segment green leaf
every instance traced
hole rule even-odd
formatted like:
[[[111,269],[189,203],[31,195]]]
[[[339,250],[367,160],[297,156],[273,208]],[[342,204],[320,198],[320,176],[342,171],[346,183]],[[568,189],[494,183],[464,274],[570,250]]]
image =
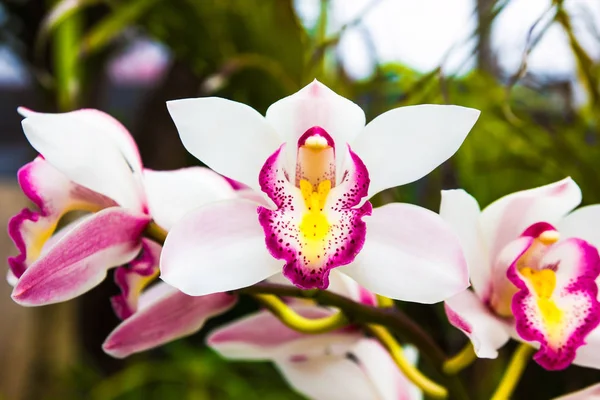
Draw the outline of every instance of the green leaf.
[[[158,0],[135,0],[128,1],[121,5],[114,8],[110,15],[106,17],[91,29],[83,38],[80,48],[80,56],[87,56],[100,50],[108,43],[122,32],[126,28],[133,24],[151,8]]]

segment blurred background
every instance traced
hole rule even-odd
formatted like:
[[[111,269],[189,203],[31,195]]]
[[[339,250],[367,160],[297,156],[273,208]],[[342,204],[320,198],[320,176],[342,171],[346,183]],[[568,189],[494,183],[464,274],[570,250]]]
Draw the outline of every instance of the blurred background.
[[[38,111],[55,112],[91,106],[106,111],[122,121],[137,139],[146,167],[167,170],[197,163],[183,148],[165,106],[165,100],[199,96],[220,96],[244,102],[264,113],[269,105],[317,78],[339,93],[357,102],[366,112],[368,120],[390,108],[421,103],[457,104],[482,109],[481,118],[458,153],[424,180],[379,195],[376,205],[392,201],[414,202],[437,211],[440,188],[464,187],[484,205],[505,194],[571,176],[582,186],[585,204],[600,203],[600,0],[202,0],[3,0],[0,4],[0,225],[27,204],[14,179],[18,167],[36,157],[21,132],[16,106],[23,105]],[[200,333],[157,350],[117,361],[102,353],[100,344],[118,322],[107,299],[118,291],[110,278],[77,301],[27,310],[12,303],[8,284],[0,283],[0,399],[299,399],[268,363],[227,363],[201,345],[210,328],[254,308],[254,304],[243,304],[211,323]],[[600,372],[576,367],[560,373],[546,372],[531,362],[514,398],[519,399],[546,399],[600,381]],[[465,337],[446,322],[441,306],[400,305],[426,328],[450,355],[467,343]],[[487,399],[495,386],[513,348],[508,345],[496,361],[481,360],[462,373],[473,399]],[[0,235],[0,259],[16,253],[4,231]]]

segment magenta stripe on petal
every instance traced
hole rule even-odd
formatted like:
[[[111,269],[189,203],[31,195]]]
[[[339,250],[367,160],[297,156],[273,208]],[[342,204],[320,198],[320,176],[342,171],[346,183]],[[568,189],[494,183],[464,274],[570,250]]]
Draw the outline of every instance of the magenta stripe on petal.
[[[600,257],[596,248],[581,239],[572,238],[552,245],[541,261],[542,268],[550,268],[556,271],[557,281],[552,298],[562,312],[559,338],[551,339],[535,302],[536,298],[517,269],[517,260],[508,268],[507,277],[520,290],[514,296],[512,302],[512,310],[515,317],[516,331],[524,340],[540,342],[540,349],[533,357],[540,365],[549,370],[560,370],[569,366],[575,357],[577,349],[585,343],[585,337],[600,324],[600,304],[597,299],[598,289],[595,281],[600,273]]]
[[[49,304],[69,300],[91,289],[105,278],[107,269],[128,262],[136,256],[140,249],[140,236],[150,219],[146,215],[133,214],[122,208],[111,207],[85,218],[74,227],[45,254],[36,261],[23,273],[13,291],[12,296],[17,303],[30,306]]]
[[[123,358],[135,353],[143,351],[189,335],[199,330],[210,317],[223,313],[232,307],[237,302],[237,297],[224,293],[219,293],[203,296],[189,296],[171,287],[167,289],[151,287],[143,296],[158,289],[161,293],[157,298],[153,299],[147,304],[141,306],[139,310],[119,325],[108,337],[103,345],[104,351],[115,358]],[[167,286],[164,282],[156,284]]]
[[[306,289],[316,288],[325,289],[329,286],[329,272],[333,268],[351,263],[363,247],[366,233],[366,225],[362,218],[372,213],[372,205],[368,202],[358,208],[354,208],[368,192],[369,180],[368,171],[360,159],[348,147],[350,169],[346,171],[340,184],[331,189],[321,210],[329,225],[324,236],[319,239],[313,239],[300,230],[303,219],[309,212],[300,189],[291,184],[283,168],[284,163],[282,147],[268,158],[258,178],[262,189],[276,205],[276,211],[262,206],[258,208],[259,220],[263,228],[267,247],[272,256],[285,261],[283,273],[294,285]]]
[[[137,257],[126,265],[116,269],[114,276],[115,283],[121,290],[121,294],[111,297],[111,303],[116,316],[123,320],[127,318],[137,311],[138,303],[138,299],[142,289],[156,277],[159,271],[159,263],[162,246],[148,239],[142,239],[142,248]]]
[[[35,223],[40,219],[40,214],[25,208],[21,212],[10,219],[8,225],[8,233],[19,252],[17,256],[7,258],[8,260],[9,267],[16,278],[20,278],[27,268],[26,258],[27,260],[27,251],[25,239],[22,231],[24,224],[31,223]]]
[[[543,233],[547,231],[556,231],[556,228],[550,224],[546,222],[539,222],[530,226],[525,230],[521,236],[524,236],[536,238],[540,236]]]
[[[473,330],[471,325],[457,313],[445,302],[444,305],[444,309],[447,316],[448,320],[452,325],[461,330],[467,335],[471,334]]]
[[[41,239],[53,232],[58,221],[66,212],[74,210],[84,210],[91,211],[117,205],[113,200],[74,183],[53,167],[39,155],[35,160],[21,167],[17,174],[19,184],[23,192],[37,207],[39,211],[24,209],[10,220],[8,226],[8,232],[19,252],[18,256],[8,258],[9,265],[15,277],[20,277],[28,266],[38,257],[43,243]]]

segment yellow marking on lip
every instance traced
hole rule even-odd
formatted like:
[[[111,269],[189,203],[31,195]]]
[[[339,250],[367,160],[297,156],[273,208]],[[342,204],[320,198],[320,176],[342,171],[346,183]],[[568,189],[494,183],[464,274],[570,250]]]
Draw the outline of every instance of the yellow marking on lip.
[[[299,227],[300,231],[304,238],[310,241],[320,241],[326,236],[330,229],[330,225],[323,210],[326,200],[331,188],[331,184],[330,180],[325,180],[319,183],[317,191],[313,191],[313,185],[305,179],[300,181],[300,188],[307,208],[307,212],[303,217]]]
[[[556,273],[550,269],[545,269],[537,271],[527,267],[520,269],[520,272],[524,278],[528,280],[533,287],[535,294],[538,306],[544,320],[548,325],[553,326],[561,322],[563,313],[551,298],[556,286]]]

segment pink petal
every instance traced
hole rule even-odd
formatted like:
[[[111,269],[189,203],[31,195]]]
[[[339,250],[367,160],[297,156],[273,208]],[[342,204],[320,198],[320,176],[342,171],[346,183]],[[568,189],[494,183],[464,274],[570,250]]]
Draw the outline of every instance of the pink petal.
[[[581,191],[575,182],[570,177],[560,181],[544,186],[507,195],[494,202],[483,210],[481,216],[481,224],[482,232],[490,253],[490,260],[494,260],[503,247],[523,233],[525,229],[534,223],[544,221],[554,225],[581,202]]]
[[[122,323],[108,336],[103,345],[103,350],[110,355],[117,358],[123,358],[135,353],[147,350],[194,333],[202,327],[207,319],[225,312],[234,306],[237,301],[237,297],[224,293],[218,293],[210,295],[194,297],[186,295],[166,284],[161,282],[144,292],[140,299],[140,309]]]
[[[261,311],[223,326],[212,332],[207,339],[207,344],[225,357],[233,359],[274,360],[282,360],[299,359],[321,355],[330,352],[338,354],[343,354],[349,346],[357,341],[363,335],[355,328],[348,327],[327,334],[309,335],[298,332],[286,326],[268,311]],[[321,318],[330,315],[333,311],[325,308],[310,306],[295,305],[291,307],[301,315],[308,318]]]
[[[61,217],[68,212],[76,210],[89,211],[95,211],[117,204],[110,199],[74,183],[47,162],[41,156],[21,168],[18,173],[18,181],[24,193],[37,207],[37,211],[24,209],[10,220],[8,227],[9,234],[20,253],[17,257],[9,257],[8,262],[15,277],[20,277],[28,266],[40,256],[44,245],[54,232]]]
[[[117,268],[114,274],[115,283],[121,290],[121,294],[114,296],[110,299],[114,311],[120,319],[126,319],[137,311],[139,297],[143,289],[157,277],[159,272],[159,266],[160,254],[162,247],[158,244],[148,239],[142,239],[142,248],[138,256],[126,265]]]
[[[367,219],[367,237],[363,248],[352,264],[339,268],[340,272],[345,273],[372,292],[400,300],[429,303],[442,301],[466,289],[469,285],[468,278],[467,264],[458,238],[438,214],[417,206],[408,204],[393,203],[373,210],[373,215]]]
[[[498,354],[497,350],[503,346],[510,338],[510,326],[506,321],[499,318],[493,313],[489,309],[476,294],[469,290],[467,290],[452,297],[445,302],[445,309],[449,322],[468,336],[472,343],[476,354],[481,358],[496,358]]]
[[[36,261],[23,273],[13,291],[12,296],[17,303],[30,306],[49,304],[69,300],[91,289],[104,279],[109,268],[129,262],[140,251],[140,236],[149,220],[146,216],[133,214],[119,207],[112,207],[103,210],[84,219],[70,231],[44,255]]]

